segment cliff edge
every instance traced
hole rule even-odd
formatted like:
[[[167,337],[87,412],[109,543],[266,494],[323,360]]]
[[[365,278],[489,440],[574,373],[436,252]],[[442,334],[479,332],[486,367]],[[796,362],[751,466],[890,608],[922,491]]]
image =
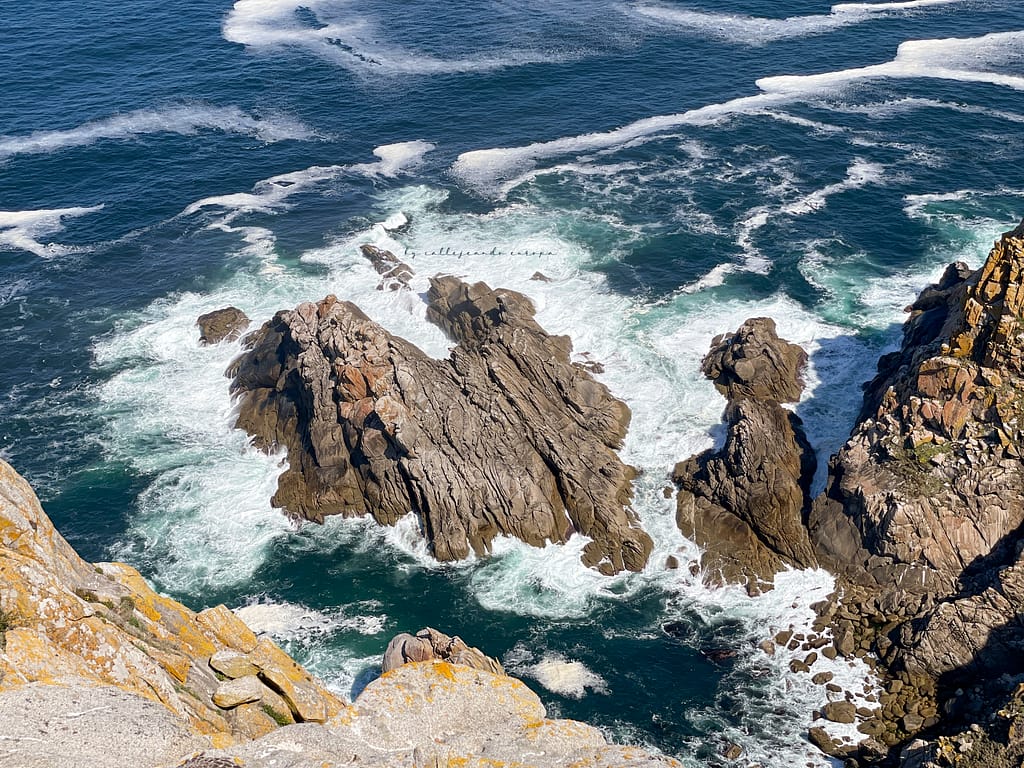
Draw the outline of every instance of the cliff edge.
[[[597,729],[574,721],[548,719],[539,698],[520,681],[502,674],[500,664],[459,640],[430,629],[397,638],[388,649],[387,671],[348,706],[267,638],[258,637],[224,605],[197,613],[152,591],[136,570],[119,563],[90,564],[81,559],[54,528],[27,482],[0,460],[0,765],[21,768],[321,768],[325,766],[493,766],[504,763],[529,768],[553,768],[570,764],[598,768],[682,768],[677,761],[630,747],[610,745]]]

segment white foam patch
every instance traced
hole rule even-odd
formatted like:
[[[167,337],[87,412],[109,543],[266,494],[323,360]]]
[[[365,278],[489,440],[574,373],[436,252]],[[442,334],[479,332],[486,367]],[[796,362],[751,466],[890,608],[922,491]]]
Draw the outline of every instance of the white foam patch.
[[[835,588],[834,577],[822,570],[784,572],[776,575],[774,589],[752,599],[740,586],[708,590],[699,583],[683,582],[679,586],[686,611],[700,615],[709,626],[721,621],[742,621],[742,635],[736,648],[741,652],[735,664],[747,675],[759,679],[763,689],[757,697],[746,698],[743,722],[738,726],[706,710],[687,713],[692,722],[708,718],[724,739],[743,745],[746,759],[752,764],[831,766],[830,760],[806,741],[806,723],[798,714],[821,708],[833,697],[844,697],[812,683],[812,675],[821,672],[833,672],[833,682],[852,694],[856,706],[875,707],[865,697],[870,693],[878,693],[876,680],[867,666],[861,660],[828,659],[819,653],[810,674],[789,671],[790,663],[795,660],[803,661],[809,650],[780,648],[771,657],[756,646],[785,629],[808,635],[817,615],[811,605],[826,598]],[[838,724],[822,720],[815,724],[823,725],[834,739],[857,742],[865,737],[856,730],[856,724]],[[751,740],[748,730],[753,725],[764,737]],[[761,726],[769,718],[773,728],[766,733]],[[780,711],[792,716],[779,716]]]
[[[384,633],[387,623],[387,617],[380,614],[363,614],[349,615],[344,608],[323,612],[302,605],[285,602],[271,602],[257,601],[235,609],[234,613],[240,618],[258,635],[265,634],[280,640],[300,640],[305,642],[334,635],[339,632],[353,632],[364,635],[375,636]]]
[[[378,162],[348,165],[316,166],[267,178],[256,183],[251,192],[234,193],[203,198],[187,206],[181,215],[190,216],[211,208],[223,209],[227,213],[208,226],[226,231],[246,231],[258,240],[266,240],[262,230],[238,230],[231,225],[240,216],[251,213],[276,213],[289,208],[288,199],[297,194],[307,192],[324,183],[346,174],[356,174],[372,178],[379,177],[393,178],[416,167],[435,146],[428,142],[418,140],[379,146],[373,150]]]
[[[762,78],[756,81],[761,93],[674,114],[646,118],[613,130],[545,141],[518,147],[507,147],[468,151],[459,155],[450,172],[463,183],[481,193],[498,194],[508,192],[503,183],[532,169],[539,161],[549,158],[621,147],[679,127],[705,125],[740,114],[764,113],[785,104],[810,100],[841,91],[854,83],[878,79],[928,78],[992,84],[1024,90],[1024,77],[997,71],[996,68],[1019,64],[1024,53],[1024,32],[1003,32],[976,38],[910,41],[901,44],[894,59],[886,63],[812,75],[784,75]]]
[[[1024,76],[997,71],[996,67],[1018,64],[1024,54],[1024,32],[1013,31],[988,34],[982,37],[908,41],[901,44],[894,59],[887,63],[813,75],[791,75],[768,77],[757,80],[758,87],[765,93],[784,94],[819,93],[824,90],[841,88],[864,80],[914,78],[937,79],[990,84],[1024,91]]]
[[[793,215],[801,215],[822,209],[826,206],[828,198],[834,195],[851,190],[859,189],[870,184],[877,184],[883,180],[883,169],[880,165],[858,158],[848,167],[846,179],[811,193],[799,200],[786,205],[782,209],[782,213]]]
[[[43,258],[49,258],[86,251],[86,248],[62,245],[54,242],[41,242],[41,238],[63,231],[65,219],[85,216],[103,210],[103,204],[94,206],[22,211],[0,211],[0,248],[8,249],[25,250]]]
[[[511,672],[516,675],[529,677],[536,680],[549,691],[568,698],[581,699],[589,693],[608,694],[609,690],[605,680],[579,660],[569,659],[557,652],[545,652],[538,662],[533,660],[533,655],[521,645],[517,645],[506,656],[505,660]]]
[[[446,58],[417,52],[386,42],[387,29],[365,17],[355,15],[342,19],[337,18],[338,8],[325,0],[237,0],[225,18],[221,32],[225,39],[255,49],[293,48],[308,51],[326,60],[361,74],[378,73],[388,75],[432,75],[487,71],[542,62],[547,63],[565,60],[566,55],[510,48],[491,53],[452,58]],[[298,16],[299,10],[314,15],[317,26],[302,23]]]
[[[978,115],[1013,123],[1024,123],[1024,114],[991,108],[983,105],[952,102],[919,97],[905,97],[876,103],[860,104],[831,104],[827,107],[836,112],[865,114],[876,119],[887,119],[921,109],[947,110],[964,114]]]
[[[0,161],[15,155],[32,154],[46,154],[69,148],[87,146],[102,140],[124,140],[155,133],[171,133],[189,136],[204,130],[246,135],[268,143],[291,139],[304,140],[316,138],[316,134],[296,120],[283,116],[257,117],[237,107],[216,107],[201,105],[182,105],[167,108],[138,110],[94,121],[66,130],[37,131],[26,136],[0,136]]]
[[[935,6],[962,4],[966,0],[910,0],[903,2],[875,3],[845,3],[832,6],[830,13],[777,18],[771,18],[683,9],[659,4],[643,3],[632,6],[633,12],[644,18],[669,27],[688,29],[705,36],[745,45],[755,46],[783,40],[824,34],[846,26],[864,23],[878,17]]]

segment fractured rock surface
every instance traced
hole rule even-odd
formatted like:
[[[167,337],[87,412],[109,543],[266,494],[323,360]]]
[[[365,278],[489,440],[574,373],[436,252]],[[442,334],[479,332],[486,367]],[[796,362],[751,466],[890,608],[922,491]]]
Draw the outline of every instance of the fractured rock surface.
[[[799,376],[807,358],[802,348],[777,338],[774,320],[757,318],[746,321],[735,333],[716,337],[701,369],[728,399],[724,417],[727,428],[726,444],[721,451],[710,450],[677,464],[672,477],[678,486],[677,521],[682,532],[703,548],[702,566],[709,580],[745,583],[752,592],[787,565],[805,568],[816,563],[804,523],[807,491],[815,469],[815,457],[805,437],[799,418],[779,404],[798,400],[804,384]]]
[[[534,320],[534,307],[524,295],[446,276],[430,280],[427,316],[457,343],[448,359],[436,360],[374,323],[355,306],[332,297],[279,313],[251,337],[251,349],[231,366],[232,390],[240,396],[237,426],[246,430],[264,447],[286,446],[290,467],[281,477],[273,503],[294,515],[319,522],[330,514],[369,515],[389,526],[411,511],[416,514],[436,558],[446,562],[488,552],[495,535],[511,535],[535,546],[564,541],[578,532],[592,539],[584,549],[583,562],[606,573],[643,569],[653,545],[629,506],[635,472],[616,455],[630,420],[629,408],[570,359],[570,339],[547,334]]]

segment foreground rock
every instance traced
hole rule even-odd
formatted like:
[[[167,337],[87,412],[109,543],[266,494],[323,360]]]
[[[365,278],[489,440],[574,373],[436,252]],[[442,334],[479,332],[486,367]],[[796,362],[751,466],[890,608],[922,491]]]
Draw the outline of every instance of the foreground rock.
[[[374,767],[459,765],[489,767],[502,763],[528,768],[585,765],[601,768],[682,768],[678,762],[634,748],[609,745],[598,730],[579,722],[548,719],[539,698],[517,679],[442,661],[404,663],[369,685],[352,706],[345,706],[268,639],[257,637],[223,605],[197,614],[151,591],[136,572],[120,564],[85,564],[51,525],[28,484],[0,460],[0,688],[0,764],[20,768],[318,768],[341,765]],[[453,659],[486,660],[482,653],[434,629],[416,635]]]
[[[405,663],[438,660],[485,671],[500,675],[505,674],[503,667],[497,659],[487,656],[477,648],[470,647],[459,637],[452,637],[428,627],[412,635],[404,633],[396,636],[389,644],[384,655],[382,669],[386,673]]]
[[[277,768],[286,754],[288,768],[319,768],[324,765],[347,765],[380,768],[399,766],[469,766],[480,768],[506,765],[524,768],[563,768],[570,765],[609,768],[682,768],[678,761],[631,747],[609,745],[600,730],[576,721],[548,719],[540,699],[521,682],[513,678],[436,660],[403,664],[369,685],[350,709],[327,724],[290,726],[246,745],[203,753],[204,759],[225,759],[225,765],[241,764],[249,768]]]
[[[804,523],[808,489],[815,470],[814,454],[807,441],[799,418],[779,404],[798,400],[804,385],[799,375],[808,358],[801,348],[779,339],[772,319],[759,318],[746,321],[734,334],[715,337],[702,369],[728,399],[724,417],[728,432],[723,450],[710,450],[677,464],[672,477],[678,486],[677,521],[682,532],[704,550],[701,565],[709,582],[745,583],[750,591],[757,591],[772,582],[774,574],[788,565],[803,568],[814,566],[815,558]]]
[[[430,281],[428,317],[458,343],[447,360],[436,360],[372,322],[355,306],[332,297],[279,313],[252,336],[252,348],[231,367],[232,391],[239,396],[238,425],[265,447],[281,445],[288,449],[289,468],[281,477],[272,503],[299,517],[321,522],[326,515],[370,516],[389,526],[411,510],[417,515],[436,558],[446,562],[488,552],[495,535],[511,535],[535,546],[567,541],[575,532],[590,537],[582,561],[607,573],[643,569],[653,545],[629,506],[635,472],[616,455],[631,416],[627,407],[571,359],[569,338],[548,335],[534,320],[534,308],[525,295],[441,276]]]
[[[267,733],[279,724],[265,709],[271,705],[287,720],[310,719],[324,721],[341,710],[344,705],[268,639],[259,639],[229,610],[221,605],[196,614],[180,604],[153,592],[134,568],[119,563],[86,564],[54,529],[28,484],[7,464],[0,461],[0,651],[0,699],[7,692],[19,691],[19,697],[44,695],[34,684],[72,688],[113,686],[163,706],[186,731],[221,745]],[[240,706],[222,707],[215,703],[216,693],[223,683],[209,661],[217,655],[231,654],[250,659],[259,696]]]

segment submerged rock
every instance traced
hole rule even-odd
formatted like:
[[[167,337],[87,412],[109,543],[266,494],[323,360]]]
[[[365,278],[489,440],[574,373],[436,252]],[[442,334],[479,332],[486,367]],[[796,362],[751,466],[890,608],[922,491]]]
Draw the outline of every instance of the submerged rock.
[[[196,321],[200,329],[200,344],[205,345],[216,344],[224,340],[231,341],[237,340],[250,324],[250,319],[243,311],[233,306],[229,306],[200,316]]]
[[[435,557],[446,562],[488,552],[495,535],[511,535],[535,546],[566,541],[576,532],[593,539],[584,547],[583,562],[607,574],[644,568],[653,545],[629,506],[635,472],[616,455],[630,419],[629,408],[570,359],[570,339],[549,335],[534,321],[534,305],[522,294],[440,276],[430,281],[427,316],[458,343],[446,360],[435,360],[370,320],[354,305],[331,297],[279,313],[254,335],[251,350],[232,364],[232,391],[240,397],[237,425],[252,434],[261,446],[283,445],[288,449],[289,468],[281,477],[272,503],[302,518],[321,522],[326,515],[370,516],[389,526],[410,511],[416,514]]]
[[[716,337],[702,369],[729,400],[724,416],[727,428],[725,447],[719,451],[710,450],[677,464],[672,476],[678,487],[677,522],[684,535],[692,539],[704,550],[701,565],[709,582],[745,583],[753,592],[772,582],[774,574],[786,566],[809,567],[816,563],[803,521],[809,484],[815,470],[815,459],[798,418],[779,403],[798,400],[803,387],[799,374],[807,358],[803,350],[778,338],[772,319],[758,318],[746,321],[734,334]]]
[[[376,271],[383,277],[376,290],[388,290],[395,291],[408,288],[409,283],[414,276],[412,268],[401,260],[391,252],[369,244],[360,245],[360,252],[369,260]]]

